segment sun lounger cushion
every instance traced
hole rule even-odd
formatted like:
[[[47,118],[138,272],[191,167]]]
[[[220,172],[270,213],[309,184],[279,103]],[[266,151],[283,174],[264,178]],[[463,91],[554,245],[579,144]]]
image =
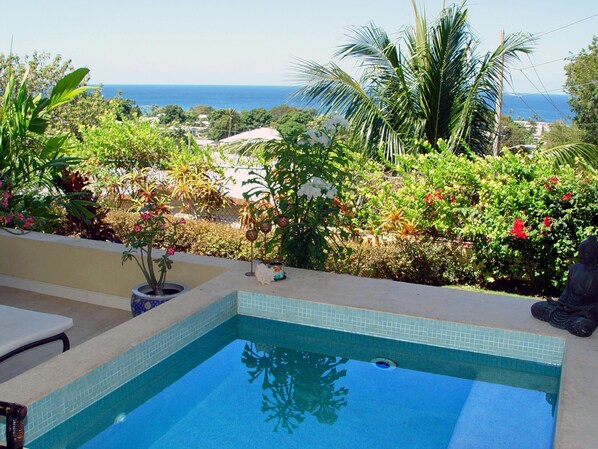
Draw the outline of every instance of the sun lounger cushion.
[[[59,335],[72,327],[73,323],[72,319],[64,316],[27,310],[3,305],[0,305],[0,357],[6,355],[12,351],[27,345],[41,340]]]

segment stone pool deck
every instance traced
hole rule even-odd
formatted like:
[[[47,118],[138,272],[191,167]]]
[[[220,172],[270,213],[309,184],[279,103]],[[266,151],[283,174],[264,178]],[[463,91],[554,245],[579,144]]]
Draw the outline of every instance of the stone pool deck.
[[[556,433],[554,449],[589,449],[598,447],[598,427],[594,424],[598,411],[598,391],[595,376],[598,376],[598,334],[586,339],[577,338],[532,318],[529,312],[532,301],[526,298],[471,292],[448,288],[427,287],[418,285],[293,269],[287,269],[288,280],[262,286],[255,279],[244,275],[249,267],[248,263],[186,255],[180,255],[181,259],[215,267],[225,268],[227,271],[211,280],[194,288],[176,300],[113,328],[0,385],[0,396],[2,400],[29,404],[76,379],[155,334],[233,292],[238,291],[285,297],[446,321],[546,335],[564,339],[565,346]]]

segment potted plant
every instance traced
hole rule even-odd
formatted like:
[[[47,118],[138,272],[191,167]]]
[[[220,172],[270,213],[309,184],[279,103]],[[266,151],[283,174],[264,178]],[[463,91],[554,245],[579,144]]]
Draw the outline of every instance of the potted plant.
[[[146,281],[132,289],[131,304],[132,314],[136,316],[161,304],[175,297],[186,289],[184,285],[170,282],[166,282],[166,273],[172,266],[173,262],[171,258],[175,252],[175,244],[177,227],[185,223],[184,219],[177,220],[170,218],[168,207],[164,205],[160,205],[154,201],[148,201],[139,211],[139,217],[126,237],[124,242],[127,248],[122,254],[122,264],[133,259],[141,270]],[[163,254],[155,257],[155,244],[160,241],[166,248]]]

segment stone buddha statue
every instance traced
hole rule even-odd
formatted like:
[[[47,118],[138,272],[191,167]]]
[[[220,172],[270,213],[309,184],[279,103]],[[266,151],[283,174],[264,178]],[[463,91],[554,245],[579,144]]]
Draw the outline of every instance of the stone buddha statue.
[[[579,244],[577,262],[570,267],[564,291],[556,301],[551,299],[534,303],[531,308],[532,315],[536,318],[545,321],[558,328],[566,329],[574,335],[582,337],[589,337],[594,331],[598,325],[598,242],[595,236],[590,236]]]

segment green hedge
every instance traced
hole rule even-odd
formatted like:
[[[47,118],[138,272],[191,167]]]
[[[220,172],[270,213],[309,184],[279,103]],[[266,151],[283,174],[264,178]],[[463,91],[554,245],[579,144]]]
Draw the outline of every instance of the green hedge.
[[[517,285],[526,292],[540,294],[558,294],[564,286],[569,266],[572,262],[580,242],[598,231],[598,177],[595,171],[567,165],[556,166],[552,161],[540,157],[507,153],[500,157],[471,157],[459,156],[446,152],[437,152],[424,155],[399,157],[395,179],[377,179],[373,186],[359,184],[359,206],[356,210],[356,227],[372,232],[393,232],[398,235],[407,233],[440,241],[445,240],[470,244],[474,263],[480,267],[478,283],[492,288],[494,284],[509,288]]]
[[[348,258],[340,260],[329,259],[327,270],[341,273],[367,277],[387,279],[430,285],[462,285],[475,283],[476,275],[463,246],[427,239],[403,238],[396,241],[383,243],[350,242],[351,254]],[[179,227],[179,236],[177,240],[177,250],[195,254],[241,260],[250,260],[250,244],[245,238],[245,231],[214,222],[199,220],[188,220],[184,226]],[[108,212],[106,220],[121,239],[128,233],[137,218],[137,214],[115,210]],[[261,259],[259,249],[255,249],[255,259]]]

